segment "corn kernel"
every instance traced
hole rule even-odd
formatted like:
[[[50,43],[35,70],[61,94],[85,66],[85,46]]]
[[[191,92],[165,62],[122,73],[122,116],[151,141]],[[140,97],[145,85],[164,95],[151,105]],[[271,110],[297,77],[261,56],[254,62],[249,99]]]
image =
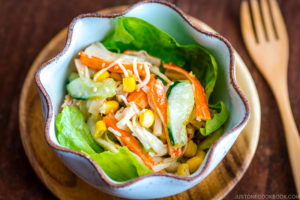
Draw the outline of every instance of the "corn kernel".
[[[120,73],[117,73],[113,72],[110,74],[111,78],[112,78],[116,81],[122,81],[122,77]]]
[[[139,117],[139,121],[142,126],[146,128],[147,128],[151,127],[154,122],[154,115],[152,111],[148,109],[144,109],[140,114]]]
[[[104,114],[113,113],[117,110],[118,110],[119,106],[119,103],[117,101],[111,100],[113,101],[107,101],[102,105],[100,109],[100,113]]]
[[[133,92],[136,88],[136,81],[134,77],[127,77],[123,78],[123,91],[126,92]]]
[[[94,76],[93,80],[96,81],[102,81],[108,78],[110,74],[109,73],[108,71],[103,71],[100,75],[100,71],[98,71],[98,72],[94,74]]]
[[[94,134],[94,138],[98,138],[102,137],[102,136],[107,130],[107,128],[105,122],[102,120],[100,120],[96,122],[95,127]]]
[[[184,154],[185,157],[193,157],[197,152],[197,146],[191,139],[188,143],[188,145],[186,150]]]
[[[186,163],[188,164],[190,173],[192,173],[196,171],[199,167],[203,161],[203,159],[197,156],[196,156],[192,158],[189,159],[189,161],[188,159]]]
[[[197,152],[196,156],[200,157],[203,161],[204,160],[206,153],[203,151],[201,150]]]
[[[176,174],[182,176],[186,176],[190,175],[189,169],[189,165],[185,163],[183,164],[181,164],[178,166]]]

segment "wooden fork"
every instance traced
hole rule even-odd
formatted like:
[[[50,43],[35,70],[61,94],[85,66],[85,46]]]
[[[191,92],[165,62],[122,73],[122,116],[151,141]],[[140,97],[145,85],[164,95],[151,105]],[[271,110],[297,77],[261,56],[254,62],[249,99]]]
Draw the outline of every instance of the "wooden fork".
[[[241,7],[241,15],[240,15],[242,35],[248,51],[255,64],[267,81],[271,88],[277,101],[283,122],[288,151],[292,170],[297,191],[300,195],[300,138],[293,116],[288,95],[287,78],[288,61],[289,53],[288,37],[284,21],[280,11],[280,9],[276,0],[242,0]]]

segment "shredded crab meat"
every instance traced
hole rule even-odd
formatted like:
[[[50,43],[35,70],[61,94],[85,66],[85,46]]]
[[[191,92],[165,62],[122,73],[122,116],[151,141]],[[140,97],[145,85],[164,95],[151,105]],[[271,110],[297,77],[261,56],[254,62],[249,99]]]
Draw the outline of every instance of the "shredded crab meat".
[[[114,134],[117,138],[121,137],[121,133],[120,133],[112,128],[110,127],[108,127],[108,131],[109,131]]]
[[[128,55],[130,55],[144,58],[146,60],[152,64],[155,65],[159,66],[161,62],[161,59],[160,59],[156,57],[150,56],[146,51],[142,50],[141,51],[131,52],[128,53]]]
[[[129,104],[125,96],[123,95],[118,95],[118,97],[120,100],[120,102],[123,101],[125,105],[129,105]]]
[[[95,116],[99,114],[101,108],[105,100],[105,98],[96,98],[98,99],[93,99],[87,100],[86,105],[89,113],[90,113]]]
[[[134,74],[137,78],[139,83],[141,83],[142,82],[139,75],[137,67],[137,60],[138,59],[134,58],[133,63],[133,68]]]
[[[122,110],[117,112],[115,116],[118,121],[117,123],[117,127],[124,130],[127,130],[128,126],[127,125],[130,119],[134,116],[139,114],[140,112],[140,110],[139,110],[134,102],[127,102],[127,107]],[[127,101],[126,98],[125,100]]]
[[[75,106],[77,102],[75,101],[78,101],[73,98],[72,97],[72,96],[68,94],[69,95],[66,95],[64,99],[64,103],[62,104],[61,108],[63,108],[67,105],[70,107],[74,106],[74,104]]]
[[[156,113],[154,113],[155,121],[154,120],[153,134],[157,136],[161,136],[163,134],[162,129],[162,123],[160,119]]]
[[[116,92],[116,97],[119,102],[123,102],[122,101],[127,105],[127,99],[126,99],[128,95],[128,93],[123,91],[122,87],[124,86],[121,84],[117,87]]]
[[[121,129],[126,130],[127,126],[126,125],[131,118],[136,114],[135,110],[131,105],[130,107],[126,107],[122,113],[122,117],[120,121],[117,122],[117,127]]]
[[[146,74],[146,76],[144,80],[139,84],[138,85],[138,91],[141,87],[142,88],[148,84],[150,80],[150,75],[149,64],[144,63],[144,66],[143,64]]]
[[[99,143],[103,148],[104,146],[104,149],[115,153],[116,152],[118,151],[116,147],[112,144],[101,138],[96,138],[98,139],[95,139],[97,143]]]
[[[163,161],[161,161],[157,164],[152,167],[153,171],[157,172],[167,168],[171,166],[175,161],[176,163],[176,159],[168,158],[164,159],[161,160]]]
[[[117,121],[120,121],[122,118],[122,114],[124,110],[124,107],[122,107],[115,113],[115,117]]]
[[[139,139],[146,149],[148,149],[145,147],[151,147],[151,148],[156,154],[161,156],[166,154],[167,152],[167,146],[162,143],[162,141],[155,136],[146,129],[140,125],[137,121],[137,119],[135,115],[132,120],[132,125],[130,125],[132,128],[133,135],[137,137]],[[129,121],[128,123],[130,123]]]
[[[124,66],[122,65],[121,60],[120,58],[117,62],[117,63],[123,72],[125,77],[129,77],[128,73]]]
[[[90,79],[90,75],[88,67],[82,64],[79,59],[75,59],[74,63],[75,61],[76,70],[77,70],[80,77],[82,78],[86,78]]]

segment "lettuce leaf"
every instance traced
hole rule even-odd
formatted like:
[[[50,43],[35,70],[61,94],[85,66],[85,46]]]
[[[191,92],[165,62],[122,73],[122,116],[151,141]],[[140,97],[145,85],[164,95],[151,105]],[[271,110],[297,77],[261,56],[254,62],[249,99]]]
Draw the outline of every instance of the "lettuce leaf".
[[[200,128],[200,131],[203,136],[206,136],[210,134],[218,129],[225,123],[229,116],[229,113],[225,105],[222,101],[219,101],[217,104],[213,105],[209,105],[210,108],[218,112],[214,114],[212,119],[211,120],[207,120],[204,128]]]
[[[96,142],[92,137],[89,129],[80,110],[76,106],[68,107],[70,106],[65,106],[62,111],[62,112],[58,114],[56,121],[57,137],[59,143],[65,147],[79,151],[84,153],[90,156],[105,172],[110,178],[116,181],[125,181],[153,172],[149,168],[142,163],[133,153],[129,151],[127,147],[123,147],[118,150],[118,152],[114,153],[108,151],[104,151]]]
[[[199,80],[205,89],[208,100],[213,91],[217,77],[217,64],[213,56],[203,47],[197,44],[182,45],[176,42],[174,38],[151,24],[141,19],[130,17],[124,17],[118,19],[117,23],[113,32],[106,37],[102,42],[107,49],[117,52],[122,52],[126,50],[144,50],[151,55],[161,58],[163,62],[167,63],[171,62],[189,71],[192,71]]]
[[[118,152],[114,153],[107,151],[104,152],[99,154],[90,154],[90,156],[105,172],[110,178],[116,181],[125,181],[153,172],[149,168],[142,163],[133,153],[129,151],[127,147],[123,147],[118,150]]]
[[[62,111],[62,112],[58,114],[56,121],[57,137],[59,143],[65,147],[79,151],[87,154],[94,153],[98,153],[104,151],[93,139],[90,133],[88,126],[85,122],[84,117],[81,111],[75,106],[69,107],[70,106],[65,106]]]

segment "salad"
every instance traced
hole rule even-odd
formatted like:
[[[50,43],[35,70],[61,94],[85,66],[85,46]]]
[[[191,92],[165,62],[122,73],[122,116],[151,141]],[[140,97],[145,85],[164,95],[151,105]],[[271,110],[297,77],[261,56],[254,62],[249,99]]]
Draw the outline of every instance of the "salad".
[[[169,35],[146,21],[131,17],[123,17],[118,19],[114,30],[102,41],[91,44],[80,52],[74,59],[74,71],[70,74],[66,86],[67,93],[62,106],[62,110],[56,118],[56,134],[58,141],[62,146],[82,152],[94,160],[110,178],[116,181],[126,181],[152,172],[167,173],[173,173],[183,176],[187,176],[195,172],[200,166],[204,159],[206,152],[223,133],[223,128],[229,114],[224,103],[220,100],[214,102],[209,98],[213,92],[217,77],[218,66],[213,56],[203,47],[197,44],[182,45]]]

